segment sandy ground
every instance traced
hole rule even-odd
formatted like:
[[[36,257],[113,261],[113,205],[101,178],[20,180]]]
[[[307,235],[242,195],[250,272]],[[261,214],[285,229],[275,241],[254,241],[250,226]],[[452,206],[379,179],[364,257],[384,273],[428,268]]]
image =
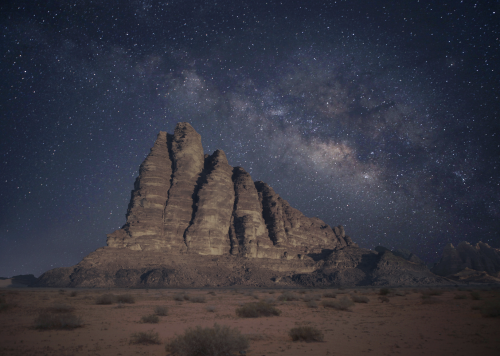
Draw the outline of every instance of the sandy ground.
[[[168,340],[183,333],[186,328],[195,326],[210,327],[215,323],[235,327],[250,338],[250,346],[246,353],[250,356],[275,355],[460,355],[500,355],[500,318],[483,317],[478,310],[472,309],[486,301],[500,298],[500,290],[479,290],[480,300],[472,300],[470,290],[443,290],[442,294],[433,297],[434,303],[423,303],[422,289],[392,289],[387,302],[380,302],[379,289],[323,290],[293,290],[301,298],[314,295],[321,295],[317,308],[310,308],[303,300],[276,302],[275,306],[283,313],[279,316],[252,318],[236,317],[235,309],[245,303],[263,299],[278,299],[283,290],[237,289],[149,290],[29,289],[4,289],[0,291],[9,308],[0,312],[0,355],[167,355],[164,344]],[[74,313],[83,319],[83,327],[71,330],[38,330],[34,328],[34,321],[39,312],[56,304],[65,304],[75,308]],[[323,297],[324,292],[336,292],[338,300],[344,294],[366,295],[370,300],[367,304],[357,303],[348,312],[322,307],[321,302],[332,299]],[[288,334],[289,329],[301,325],[313,326],[324,332],[324,342],[293,342]],[[152,330],[158,333],[162,341],[161,345],[130,345],[130,338],[133,333]],[[96,297],[106,293],[117,295],[130,294],[136,299],[134,304],[95,305]],[[162,316],[157,324],[140,323],[141,317],[153,313],[155,306],[167,306],[169,315]],[[206,303],[173,300],[175,296],[184,292],[190,297],[205,296]],[[467,299],[455,299],[456,294],[465,295]]]

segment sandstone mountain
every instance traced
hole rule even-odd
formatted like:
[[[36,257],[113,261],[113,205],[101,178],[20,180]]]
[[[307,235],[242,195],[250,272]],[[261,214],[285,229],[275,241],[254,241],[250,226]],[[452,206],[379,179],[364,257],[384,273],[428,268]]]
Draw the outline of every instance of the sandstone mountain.
[[[37,285],[59,287],[191,287],[240,285],[245,286],[316,286],[349,285],[407,285],[448,283],[445,279],[432,274],[418,258],[407,251],[390,251],[386,249],[375,251],[359,248],[345,232],[341,225],[332,227],[317,218],[309,218],[293,207],[264,182],[255,182],[243,168],[230,166],[223,150],[217,150],[211,155],[204,154],[200,135],[187,123],[179,123],[173,135],[161,131],[150,153],[140,167],[126,216],[126,223],[122,228],[108,235],[107,245],[90,254],[75,266],[50,270],[39,278]]]
[[[500,277],[500,250],[491,247],[486,243],[480,242],[473,246],[469,243],[464,241],[458,244],[456,248],[450,243],[444,247],[443,254],[440,260],[431,270],[434,273],[441,276],[447,276],[454,275],[468,269],[467,275],[471,276],[471,270],[482,272],[494,277]],[[460,276],[465,274],[463,272]]]

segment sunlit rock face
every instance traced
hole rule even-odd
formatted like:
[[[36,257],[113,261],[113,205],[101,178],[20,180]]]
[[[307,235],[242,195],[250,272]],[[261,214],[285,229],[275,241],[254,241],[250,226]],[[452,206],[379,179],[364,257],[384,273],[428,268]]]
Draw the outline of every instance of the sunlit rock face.
[[[229,254],[252,258],[289,258],[315,250],[334,249],[354,244],[341,226],[332,228],[318,218],[308,218],[292,207],[264,182],[254,182],[243,168],[230,166],[223,150],[217,150],[211,155],[204,154],[200,136],[189,123],[178,123],[173,136],[161,131],[150,153],[141,165],[127,213],[127,222],[122,228],[108,235],[108,246],[138,250],[153,250],[174,253],[192,252],[204,255],[220,255]]]

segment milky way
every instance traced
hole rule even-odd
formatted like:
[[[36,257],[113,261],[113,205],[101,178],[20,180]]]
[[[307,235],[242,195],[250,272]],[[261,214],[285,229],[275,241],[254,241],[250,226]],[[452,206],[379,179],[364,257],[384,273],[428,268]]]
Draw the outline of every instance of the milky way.
[[[239,3],[234,1],[115,1],[99,2],[82,0],[73,2],[22,2],[1,6],[2,44],[1,149],[0,276],[30,273],[37,275],[53,267],[73,265],[92,250],[105,245],[106,235],[123,225],[130,194],[139,167],[160,130],[172,133],[176,123],[188,120],[201,135],[206,154],[223,148],[231,165],[244,167],[255,180],[262,180],[307,216],[317,216],[332,226],[342,224],[352,239],[363,247],[407,248],[429,262],[435,261],[446,243],[483,241],[500,248],[499,125],[500,3],[458,2],[438,5],[423,1],[399,1],[320,2],[312,1]]]

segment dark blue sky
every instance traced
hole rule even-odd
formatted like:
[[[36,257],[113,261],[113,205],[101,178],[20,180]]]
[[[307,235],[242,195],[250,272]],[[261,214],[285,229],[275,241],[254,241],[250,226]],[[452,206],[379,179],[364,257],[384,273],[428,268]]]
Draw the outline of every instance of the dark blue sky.
[[[38,275],[53,267],[73,265],[92,250],[105,245],[106,235],[123,225],[130,194],[139,167],[160,130],[172,132],[177,122],[188,120],[201,135],[206,153],[222,148],[233,166],[242,165],[255,179],[267,182],[285,199],[308,216],[317,216],[332,226],[342,224],[350,236],[363,247],[408,248],[427,261],[436,261],[446,243],[485,241],[500,248],[499,125],[500,1],[456,1],[435,3],[428,1],[165,1],[76,1],[16,1],[0,6],[1,41],[0,150],[0,277],[31,273]]]

